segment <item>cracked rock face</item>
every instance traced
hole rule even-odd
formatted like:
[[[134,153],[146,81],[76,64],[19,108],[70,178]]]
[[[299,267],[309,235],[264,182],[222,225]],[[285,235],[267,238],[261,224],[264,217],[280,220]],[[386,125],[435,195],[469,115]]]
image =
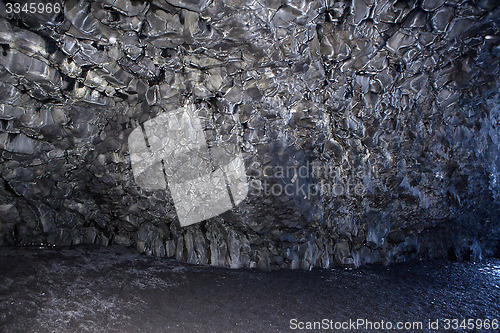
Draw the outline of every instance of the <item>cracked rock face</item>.
[[[311,2],[266,0],[259,2],[175,0],[165,1],[100,0],[92,1],[65,1],[62,13],[8,14],[5,2],[0,3],[0,239],[3,245],[114,243],[135,246],[139,251],[199,264],[268,269],[327,267],[334,265],[358,266],[367,263],[400,261],[418,257],[478,258],[495,254],[499,245],[500,207],[499,109],[500,8],[495,0],[464,1],[442,0],[405,1],[371,0]],[[132,131],[149,120],[186,105],[195,105],[209,146],[237,146],[245,165],[249,187],[247,198],[231,211],[181,229],[170,190],[143,189],[134,181],[127,139]]]

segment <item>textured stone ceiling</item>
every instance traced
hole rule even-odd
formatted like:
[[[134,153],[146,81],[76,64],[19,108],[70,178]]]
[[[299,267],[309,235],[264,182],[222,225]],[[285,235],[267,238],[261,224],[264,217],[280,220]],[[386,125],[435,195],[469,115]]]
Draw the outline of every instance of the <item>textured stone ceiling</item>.
[[[179,0],[161,1],[65,1],[63,13],[7,14],[6,2],[0,2],[0,243],[4,245],[114,243],[136,246],[139,251],[195,263],[235,267],[304,268],[398,261],[418,257],[478,258],[496,253],[500,236],[499,129],[500,9],[497,1],[446,1],[442,0],[402,1],[211,1]],[[197,107],[208,142],[235,144],[242,153],[250,186],[247,198],[232,211],[181,229],[170,191],[143,189],[134,181],[127,139],[131,132],[149,120],[190,103]]]

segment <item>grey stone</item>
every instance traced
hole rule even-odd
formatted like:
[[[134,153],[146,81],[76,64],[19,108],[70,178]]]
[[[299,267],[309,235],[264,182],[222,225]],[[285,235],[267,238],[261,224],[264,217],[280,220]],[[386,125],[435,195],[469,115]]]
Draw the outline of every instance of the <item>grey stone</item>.
[[[436,31],[441,32],[445,31],[454,13],[454,9],[451,7],[447,7],[445,6],[436,11],[432,17],[431,21],[432,21],[433,26]]]
[[[344,240],[337,243],[336,243],[334,251],[334,263],[338,265],[344,266],[348,266],[353,264],[354,262],[351,256],[350,246],[349,245],[348,241]]]
[[[16,207],[12,204],[3,204],[1,205],[0,206],[0,222],[5,224],[17,222],[19,218],[20,217]]]
[[[423,9],[427,10],[428,11],[432,11],[436,9],[445,3],[445,0],[424,0],[421,5]]]
[[[175,248],[175,241],[173,240],[167,240],[165,244],[166,252],[166,256],[169,257],[173,257],[175,254],[176,249]]]
[[[372,3],[372,1],[368,0],[353,0],[351,9],[354,16],[353,23],[356,24],[360,24],[362,20],[368,18],[370,11]]]

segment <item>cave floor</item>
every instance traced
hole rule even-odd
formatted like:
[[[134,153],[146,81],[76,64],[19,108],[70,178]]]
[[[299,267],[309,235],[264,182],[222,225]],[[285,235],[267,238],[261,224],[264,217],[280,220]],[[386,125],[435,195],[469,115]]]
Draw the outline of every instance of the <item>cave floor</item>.
[[[373,266],[352,270],[339,269],[304,271],[276,271],[236,270],[188,265],[168,259],[151,257],[139,254],[132,249],[115,246],[106,248],[78,246],[71,248],[1,248],[0,253],[0,332],[281,332],[290,330],[290,320],[296,318],[298,322],[329,320],[336,322],[365,319],[375,322],[421,321],[428,326],[428,320],[443,319],[500,318],[500,259],[491,259],[478,263],[425,262],[421,261],[387,266]]]

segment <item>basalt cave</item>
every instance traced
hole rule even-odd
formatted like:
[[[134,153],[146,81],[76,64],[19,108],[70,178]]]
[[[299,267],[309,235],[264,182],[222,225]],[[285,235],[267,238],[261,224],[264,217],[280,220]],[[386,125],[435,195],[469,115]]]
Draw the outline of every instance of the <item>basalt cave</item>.
[[[0,0],[0,310],[0,332],[106,331],[127,332],[283,331],[295,328],[287,321],[301,316],[301,324],[334,316],[344,320],[361,317],[369,307],[371,317],[392,320],[435,318],[500,318],[500,3],[495,0],[257,0],[80,0]],[[239,189],[224,163],[217,180],[201,178],[216,171],[205,166],[226,155],[237,156]],[[155,144],[165,145],[158,119],[170,120],[170,150],[185,152],[160,161],[154,151]],[[196,194],[205,198],[228,196],[211,204],[214,214],[201,213],[186,226],[183,216],[192,216]],[[145,304],[165,310],[165,304],[155,300],[156,292],[174,296],[170,307],[149,323]],[[200,159],[190,145],[199,135],[183,137],[180,128],[199,128],[206,157]],[[385,299],[375,312],[368,298],[382,299],[384,284],[394,292],[407,283],[408,291]],[[246,287],[252,298],[254,313],[237,309]],[[330,295],[355,298],[342,306],[330,304]],[[189,107],[193,114],[179,120],[172,111]],[[175,184],[190,173],[189,188]],[[71,304],[73,293],[86,300]],[[307,295],[316,295],[321,312]],[[430,291],[442,288],[446,295],[437,296]],[[415,301],[404,309],[402,298]],[[203,305],[203,315],[191,311]],[[470,306],[458,307],[459,298]],[[160,178],[151,177],[153,166]],[[140,150],[152,149],[146,157]],[[300,301],[292,297],[295,288]]]

